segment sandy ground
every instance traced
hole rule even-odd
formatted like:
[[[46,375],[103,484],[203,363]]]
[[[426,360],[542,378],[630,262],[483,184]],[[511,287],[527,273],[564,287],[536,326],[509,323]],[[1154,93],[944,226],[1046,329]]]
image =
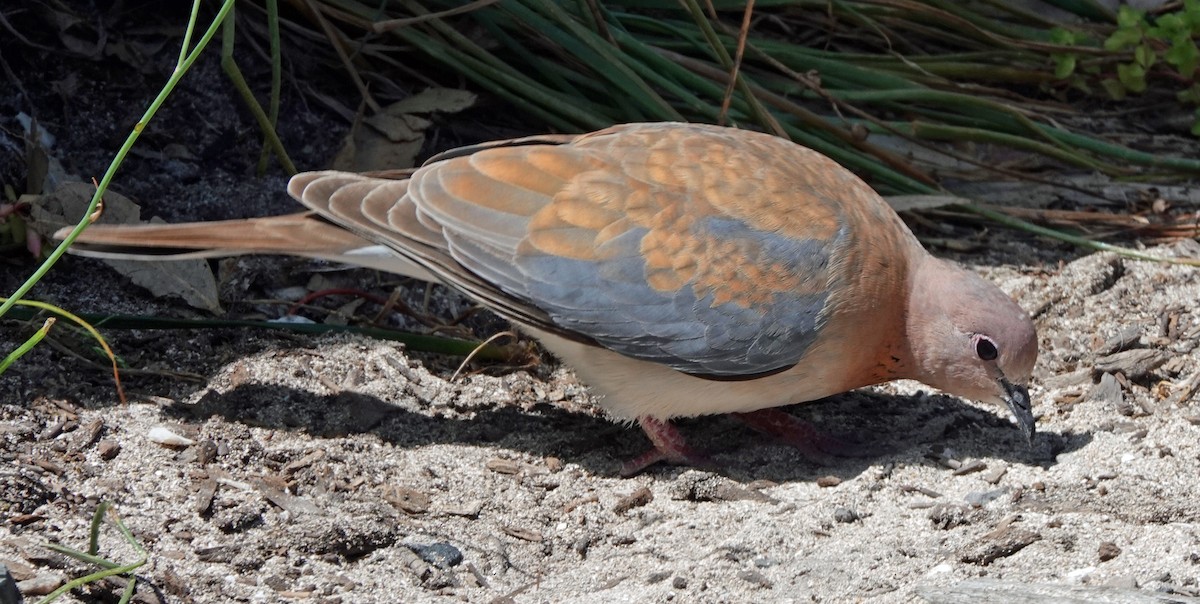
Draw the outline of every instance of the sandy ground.
[[[683,430],[722,464],[717,472],[662,466],[630,479],[616,476],[620,464],[647,446],[639,431],[604,419],[569,372],[545,357],[522,369],[479,366],[451,381],[460,359],[408,352],[398,344],[348,335],[317,337],[227,329],[105,332],[125,363],[130,402],[121,406],[102,366],[92,366],[86,338],[62,331],[0,377],[0,558],[29,599],[93,568],[43,548],[47,542],[86,547],[90,517],[100,502],[111,502],[147,554],[137,602],[847,602],[980,602],[966,587],[1042,595],[1040,601],[1096,600],[1192,602],[1200,593],[1200,396],[1190,396],[1200,383],[1200,271],[1089,254],[1010,231],[957,227],[979,243],[975,252],[954,256],[997,282],[1036,317],[1042,351],[1032,387],[1041,432],[1030,448],[1001,409],[983,408],[905,383],[871,389],[791,409],[832,433],[851,433],[879,450],[863,458],[810,460],[723,417],[684,421]],[[290,211],[280,176],[251,177],[258,143],[212,61],[186,84],[115,185],[153,214],[180,221]],[[97,174],[154,89],[148,82],[76,81],[82,105],[58,103],[43,93],[40,119],[60,138],[56,153],[73,174]],[[299,259],[235,259],[224,264],[223,302],[232,316],[279,315],[282,307],[261,300],[287,298],[314,281],[363,284],[384,296],[401,286],[419,308],[426,288],[362,271],[344,272]],[[33,293],[75,311],[197,316],[180,302],[152,297],[97,261],[67,258]],[[326,113],[293,100],[284,137],[304,168],[322,167],[346,128]],[[13,62],[30,90],[33,65],[60,82],[71,62],[52,56]],[[114,602],[123,584],[113,579],[74,592],[65,601]],[[123,563],[139,556],[106,524],[100,553]],[[431,299],[443,320],[464,308],[464,302],[438,288]],[[31,327],[6,321],[0,340],[5,352],[27,337]],[[0,280],[9,292],[32,267],[14,258]],[[468,117],[475,129],[504,134],[486,106]],[[1151,251],[1200,257],[1200,244],[1185,241]],[[481,317],[470,324],[481,337],[505,326]],[[21,101],[12,96],[2,103],[9,128]],[[443,123],[442,146],[456,143],[461,131]],[[163,446],[160,427],[192,444]],[[200,150],[189,156],[160,152],[174,143]]]

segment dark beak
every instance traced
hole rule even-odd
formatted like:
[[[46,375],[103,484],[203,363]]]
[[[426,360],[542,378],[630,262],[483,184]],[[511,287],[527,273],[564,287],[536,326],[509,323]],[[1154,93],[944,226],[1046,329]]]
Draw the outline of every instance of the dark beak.
[[[1026,437],[1028,442],[1031,446],[1035,432],[1035,422],[1032,412],[1032,405],[1028,391],[1025,386],[1015,385],[1002,377],[1000,382],[1004,390],[1004,401],[1016,419],[1019,427]]]

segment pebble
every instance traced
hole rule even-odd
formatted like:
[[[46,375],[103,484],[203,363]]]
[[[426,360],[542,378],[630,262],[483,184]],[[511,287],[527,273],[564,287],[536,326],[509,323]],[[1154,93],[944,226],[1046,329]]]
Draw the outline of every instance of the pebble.
[[[860,517],[855,510],[849,508],[841,507],[834,510],[833,517],[836,522],[843,523],[852,523],[860,519]]]
[[[112,460],[120,453],[121,449],[120,443],[114,440],[108,439],[102,439],[97,444],[98,455],[104,460]]]
[[[442,569],[448,569],[463,563],[463,554],[458,548],[447,542],[438,542],[429,545],[417,544],[407,544],[407,547],[428,563]]]
[[[1098,557],[1101,562],[1105,562],[1113,559],[1117,557],[1121,554],[1121,550],[1115,543],[1106,541],[1099,544],[1098,551]]]
[[[17,588],[23,596],[40,596],[49,594],[64,584],[67,580],[62,575],[47,573],[24,581],[18,582]]]
[[[817,486],[823,488],[827,488],[837,486],[842,482],[838,476],[828,475],[817,478],[816,482]]]

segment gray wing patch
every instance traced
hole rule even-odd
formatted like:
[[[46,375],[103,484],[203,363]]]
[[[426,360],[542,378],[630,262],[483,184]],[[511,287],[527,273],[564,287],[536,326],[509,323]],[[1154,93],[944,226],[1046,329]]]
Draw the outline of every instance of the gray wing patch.
[[[644,260],[638,248],[646,229],[633,229],[606,243],[605,261],[580,260],[537,254],[517,254],[515,267],[526,277],[524,291],[514,292],[544,310],[558,327],[585,334],[603,346],[632,357],[658,362],[683,372],[721,377],[732,377],[770,372],[796,364],[819,335],[828,294],[825,287],[831,241],[796,242],[754,230],[734,219],[708,219],[703,226],[708,234],[724,237],[746,238],[756,242],[763,254],[801,274],[822,280],[811,294],[787,292],[774,296],[772,303],[752,308],[733,303],[714,304],[712,293],[698,295],[692,283],[669,293],[654,290],[646,281]]]

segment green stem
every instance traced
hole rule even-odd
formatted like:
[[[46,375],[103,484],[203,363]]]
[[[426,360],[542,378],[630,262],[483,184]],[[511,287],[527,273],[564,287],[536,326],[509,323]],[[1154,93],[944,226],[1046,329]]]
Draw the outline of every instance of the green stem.
[[[91,202],[79,223],[66,238],[56,247],[42,264],[0,307],[0,316],[6,314],[18,300],[25,296],[61,257],[78,236],[90,223],[104,193],[108,188],[118,168],[144,129],[186,72],[194,63],[215,34],[234,5],[234,0],[225,0],[210,26],[192,51],[178,64],[165,85],[129,135],[117,153],[99,184]],[[196,11],[192,12],[193,17],[188,26],[189,31],[194,27]]]

